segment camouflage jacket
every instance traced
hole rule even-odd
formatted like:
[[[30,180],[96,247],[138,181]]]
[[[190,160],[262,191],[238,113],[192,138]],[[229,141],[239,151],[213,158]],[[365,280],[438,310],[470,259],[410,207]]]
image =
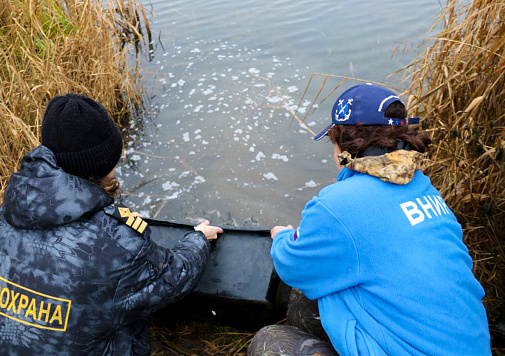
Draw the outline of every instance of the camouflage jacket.
[[[112,199],[98,185],[67,173],[58,167],[51,151],[43,146],[39,146],[24,157],[20,171],[11,177],[5,192],[3,205],[0,211],[0,354],[8,355],[148,355],[150,347],[146,317],[166,305],[180,299],[197,285],[208,259],[209,243],[201,232],[189,232],[173,249],[164,249],[150,240],[150,230],[142,220],[127,225],[112,215],[115,210]],[[125,207],[122,213],[131,214]]]

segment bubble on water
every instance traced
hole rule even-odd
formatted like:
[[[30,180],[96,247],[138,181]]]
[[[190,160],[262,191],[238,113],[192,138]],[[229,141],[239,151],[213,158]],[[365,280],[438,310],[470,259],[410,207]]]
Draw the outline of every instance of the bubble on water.
[[[194,53],[199,53],[202,51],[200,49],[196,48],[195,48],[189,52]]]
[[[269,180],[279,181],[278,180],[278,179],[275,175],[274,173],[270,172],[263,174],[263,177]]]
[[[180,194],[180,192],[176,192],[172,194],[173,195],[167,196],[165,198],[165,200],[173,200],[178,198]]]
[[[194,179],[194,183],[199,184],[203,183],[204,181],[205,183],[205,178],[202,176],[196,176]]]
[[[254,68],[250,68],[248,71],[249,73],[254,74],[258,74],[260,73],[260,69],[259,71],[258,69],[253,67]]]
[[[140,155],[134,154],[136,155],[133,155],[129,158],[134,161],[139,161],[141,159]]]
[[[305,183],[306,188],[307,187],[315,187],[318,185],[312,180],[311,180]]]
[[[185,132],[183,135],[183,139],[186,143],[187,142],[190,140],[189,136],[189,132]]]
[[[264,152],[259,151],[261,152],[258,152],[255,159],[257,160],[255,161],[260,161],[264,158],[267,157],[262,153]]]
[[[277,103],[283,100],[281,99],[283,98],[281,98],[277,96],[272,96],[274,97],[267,97],[267,101],[271,103]]]
[[[285,161],[283,162],[288,162],[289,160],[287,156],[274,153],[271,158],[273,159],[280,160]]]
[[[174,188],[179,186],[179,184],[175,182],[169,181],[167,181],[161,185],[163,190],[165,191],[169,191],[174,189]]]

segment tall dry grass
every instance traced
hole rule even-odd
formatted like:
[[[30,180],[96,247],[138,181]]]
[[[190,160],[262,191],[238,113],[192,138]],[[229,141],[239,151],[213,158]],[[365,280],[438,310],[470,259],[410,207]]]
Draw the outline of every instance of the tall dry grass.
[[[134,53],[143,37],[141,31],[150,32],[143,8],[134,0],[109,0],[105,6],[100,0],[0,0],[0,194],[4,189],[7,179],[18,166],[23,155],[39,143],[41,122],[45,107],[50,98],[70,92],[85,94],[101,102],[118,122],[126,119],[131,111],[141,107],[141,79],[138,60]]]
[[[491,323],[505,315],[505,137],[505,2],[498,0],[479,0],[465,6],[460,1],[450,0],[439,19],[443,24],[443,30],[434,38],[426,42],[426,49],[408,70],[413,70],[406,80],[410,83],[412,109],[426,119],[424,125],[431,132],[434,143],[431,148],[433,163],[426,170],[433,183],[440,191],[464,227],[464,240],[474,259],[474,273],[485,289],[486,295],[484,300]]]

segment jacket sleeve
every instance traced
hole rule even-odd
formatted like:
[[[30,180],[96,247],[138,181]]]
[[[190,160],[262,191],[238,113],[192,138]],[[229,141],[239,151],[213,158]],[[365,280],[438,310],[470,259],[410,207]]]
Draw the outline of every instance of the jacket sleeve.
[[[340,219],[323,204],[318,197],[314,197],[306,206],[302,214],[302,219],[297,230],[288,229],[279,232],[274,238],[271,251],[276,271],[284,282],[292,287],[299,289],[310,299],[316,299],[352,286],[358,284],[359,264],[357,250],[352,236]]]
[[[209,257],[210,245],[203,233],[195,231],[187,233],[181,242],[169,249],[160,246],[153,242],[150,238],[146,238],[142,247],[130,266],[125,271],[119,282],[114,299],[116,314],[116,322],[123,323],[144,317],[171,303],[178,301],[196,287],[202,276]]]

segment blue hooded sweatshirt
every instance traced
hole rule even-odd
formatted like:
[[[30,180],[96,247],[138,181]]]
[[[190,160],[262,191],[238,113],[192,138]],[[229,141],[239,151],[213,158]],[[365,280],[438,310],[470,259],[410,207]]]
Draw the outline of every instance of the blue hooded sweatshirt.
[[[322,323],[339,355],[491,355],[490,338],[485,308],[481,302],[485,292],[472,273],[472,260],[462,240],[462,228],[427,176],[415,168],[407,181],[396,185],[396,176],[387,172],[399,172],[397,166],[361,169],[364,173],[343,167],[337,178],[337,182],[322,189],[318,195],[308,202],[302,213],[302,219],[297,230],[289,229],[281,231],[275,236],[271,251],[276,270],[285,283],[300,290],[310,299],[317,299]],[[387,178],[377,178],[381,170]]]

